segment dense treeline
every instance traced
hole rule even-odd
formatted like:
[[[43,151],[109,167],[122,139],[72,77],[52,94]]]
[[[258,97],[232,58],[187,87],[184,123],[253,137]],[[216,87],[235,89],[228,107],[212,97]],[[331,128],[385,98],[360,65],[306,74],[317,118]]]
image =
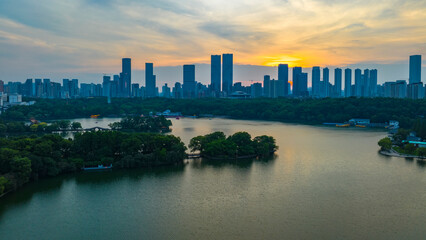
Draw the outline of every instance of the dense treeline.
[[[56,121],[49,123],[43,122],[31,124],[27,124],[21,121],[4,121],[0,118],[0,135],[4,134],[24,133],[30,133],[28,132],[37,133],[50,133],[58,131],[75,130],[79,130],[82,128],[81,123],[77,122],[72,122],[68,120],[64,120]]]
[[[143,132],[169,132],[172,122],[164,117],[165,116],[153,117],[130,116],[123,118],[120,122],[116,122],[109,124],[109,127],[114,130],[130,131]]]
[[[202,136],[198,136],[191,139],[189,146],[192,152],[199,151],[202,157],[213,158],[234,159],[232,158],[251,157],[267,157],[273,154],[277,149],[274,138],[270,136],[259,136],[252,139],[250,134],[246,132],[238,132],[228,137],[227,138],[223,132],[216,132]]]
[[[163,111],[167,109],[176,112],[181,112],[185,115],[194,115],[205,114],[224,115],[235,118],[246,119],[279,120],[277,121],[317,124],[325,122],[343,122],[353,118],[369,118],[373,122],[385,122],[391,120],[398,120],[403,127],[410,128],[417,117],[426,115],[426,100],[420,100],[385,98],[350,98],[334,99],[330,98],[320,99],[289,99],[285,98],[269,99],[262,98],[243,100],[221,99],[172,99],[156,98],[143,100],[139,99],[112,99],[112,103],[108,104],[106,98],[93,98],[91,99],[57,100],[36,99],[36,104],[29,106],[14,106],[4,113],[1,118],[15,120],[26,120],[32,117],[39,119],[60,119],[67,118],[88,117],[93,114],[99,114],[103,116],[114,116],[147,114],[152,111]]]
[[[39,137],[34,136],[28,137],[4,138],[0,138],[0,195],[5,192],[13,190],[21,186],[29,181],[49,176],[55,176],[62,173],[74,172],[78,171],[84,166],[95,166],[99,164],[112,164],[114,168],[131,168],[170,164],[182,162],[186,156],[185,152],[186,148],[179,138],[172,135],[165,135],[149,133],[127,133],[111,131],[104,132],[94,132],[78,133],[74,139],[65,139],[58,135],[46,135]]]

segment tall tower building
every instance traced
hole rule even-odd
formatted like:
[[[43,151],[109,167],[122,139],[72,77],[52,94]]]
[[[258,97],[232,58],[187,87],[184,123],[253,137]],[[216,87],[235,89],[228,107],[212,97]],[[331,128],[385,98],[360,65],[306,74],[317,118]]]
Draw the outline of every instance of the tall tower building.
[[[301,96],[301,81],[302,67],[293,67],[292,77],[293,85],[293,96]]]
[[[352,80],[352,70],[348,68],[346,68],[345,71],[345,97],[349,97],[351,96]]]
[[[372,69],[371,71],[370,69],[369,85],[370,91],[369,96],[372,97],[377,97],[378,94],[377,89],[377,80],[378,76],[377,69]]]
[[[312,69],[312,96],[315,97],[320,97],[320,67],[318,66],[314,66]]]
[[[123,58],[122,61],[122,69],[123,85],[124,83],[123,90],[123,96],[126,97],[130,97],[131,93],[131,59],[129,58]]]
[[[223,58],[222,77],[223,84],[222,85],[222,90],[228,95],[230,95],[232,92],[233,80],[233,54],[223,54],[222,58]]]
[[[421,82],[421,63],[422,65],[421,55],[412,55],[411,57],[410,55],[409,66],[409,84],[417,83]]]
[[[362,77],[362,73],[361,69],[355,69],[355,96],[357,97],[361,97],[363,96],[362,92],[363,88]]]
[[[288,96],[288,64],[279,64],[278,69],[278,88],[277,92],[278,96]]]
[[[330,97],[330,91],[329,87],[330,89],[329,82],[329,67],[328,69],[327,67],[323,69],[323,79],[324,91],[323,96],[326,97]]]
[[[211,89],[214,93],[216,97],[218,97],[221,91],[221,55],[211,55]]]
[[[183,68],[183,94],[184,98],[194,98],[195,96],[195,86],[196,88],[195,79],[195,65],[184,65]]]
[[[264,88],[263,89],[263,96],[265,97],[269,97],[267,98],[271,97],[271,90],[270,81],[271,83],[270,75],[264,75],[264,79],[263,84]]]
[[[338,68],[335,69],[334,78],[335,76],[334,85],[334,96],[337,97],[341,97],[342,83],[342,69]]]
[[[153,63],[145,63],[145,81],[146,93],[145,95],[147,98],[156,97],[156,79],[153,73]]]

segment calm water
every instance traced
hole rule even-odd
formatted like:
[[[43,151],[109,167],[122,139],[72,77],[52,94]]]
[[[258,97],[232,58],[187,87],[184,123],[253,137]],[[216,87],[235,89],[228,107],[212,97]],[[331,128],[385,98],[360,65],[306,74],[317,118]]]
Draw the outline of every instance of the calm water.
[[[267,134],[275,137],[280,148],[276,158],[263,161],[231,161],[219,163],[212,161],[189,161],[185,166],[97,173],[84,173],[44,180],[30,184],[17,192],[0,199],[0,239],[426,239],[426,168],[418,162],[397,158],[384,157],[378,154],[377,142],[386,133],[361,130],[339,129],[267,122],[218,119],[182,119],[173,121],[173,134],[180,136],[186,144],[194,136],[222,130],[228,135],[238,131],[248,131],[253,136]],[[84,127],[101,126],[117,119],[86,119],[81,121]]]

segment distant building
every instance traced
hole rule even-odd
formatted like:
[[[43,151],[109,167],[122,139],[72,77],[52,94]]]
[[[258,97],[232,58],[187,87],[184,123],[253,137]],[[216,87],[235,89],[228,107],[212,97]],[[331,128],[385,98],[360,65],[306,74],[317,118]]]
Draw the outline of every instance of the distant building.
[[[131,59],[129,58],[123,58],[122,61],[122,75],[124,86],[123,91],[122,93],[123,97],[130,97],[131,93]]]
[[[194,98],[195,96],[195,89],[196,85],[195,80],[195,65],[184,65],[183,68],[183,97],[186,98]]]
[[[409,66],[409,84],[412,84],[421,82],[421,66],[422,64],[421,55],[412,55],[411,57],[410,55]]]
[[[333,96],[336,97],[341,97],[342,87],[342,69],[338,68],[336,68],[335,71],[334,76],[335,74],[334,87],[334,92]]]
[[[352,70],[348,68],[346,68],[345,71],[345,97],[349,97],[353,95],[351,93],[352,81]]]
[[[319,66],[314,66],[312,69],[312,97],[320,97],[321,95],[320,91],[321,87],[320,88],[321,78],[321,71]]]
[[[145,63],[145,77],[146,95],[145,95],[147,98],[156,97],[156,78],[154,74],[153,73],[153,63]]]
[[[232,92],[233,80],[233,54],[223,54],[222,57],[223,64],[222,71],[222,83],[223,81],[222,88],[223,92],[225,92],[225,94],[229,94]]]
[[[214,94],[215,97],[219,97],[220,96],[221,88],[221,55],[211,55],[211,89]]]
[[[323,69],[323,79],[324,91],[322,96],[325,97],[330,97],[329,80],[329,67],[328,69],[327,67]]]
[[[277,96],[281,97],[283,96],[287,96],[289,95],[288,90],[288,64],[279,64],[278,69],[278,81],[277,92]]]

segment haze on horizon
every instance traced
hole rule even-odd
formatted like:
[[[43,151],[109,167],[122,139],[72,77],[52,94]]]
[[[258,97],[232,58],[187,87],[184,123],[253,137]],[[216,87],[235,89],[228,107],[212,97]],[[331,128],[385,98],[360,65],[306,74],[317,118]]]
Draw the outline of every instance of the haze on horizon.
[[[407,78],[408,56],[414,54],[426,55],[426,1],[410,0],[379,0],[372,2],[368,0],[351,1],[347,0],[232,0],[184,0],[180,1],[164,0],[149,1],[115,0],[83,0],[65,1],[43,0],[38,1],[24,0],[1,0],[0,8],[0,80],[22,81],[26,78],[73,75],[90,77],[102,73],[119,73],[121,57],[132,57],[132,67],[134,71],[143,70],[145,62],[154,62],[155,66],[163,66],[167,71],[183,64],[209,64],[211,54],[234,53],[234,61],[237,65],[235,81],[248,80],[260,81],[260,79],[249,79],[251,72],[281,63],[287,63],[291,66],[370,66],[379,69],[379,81]],[[254,65],[248,74],[238,72],[239,65]],[[270,73],[260,71],[259,76]],[[239,66],[242,70],[251,66]],[[177,81],[182,79],[167,79]]]

